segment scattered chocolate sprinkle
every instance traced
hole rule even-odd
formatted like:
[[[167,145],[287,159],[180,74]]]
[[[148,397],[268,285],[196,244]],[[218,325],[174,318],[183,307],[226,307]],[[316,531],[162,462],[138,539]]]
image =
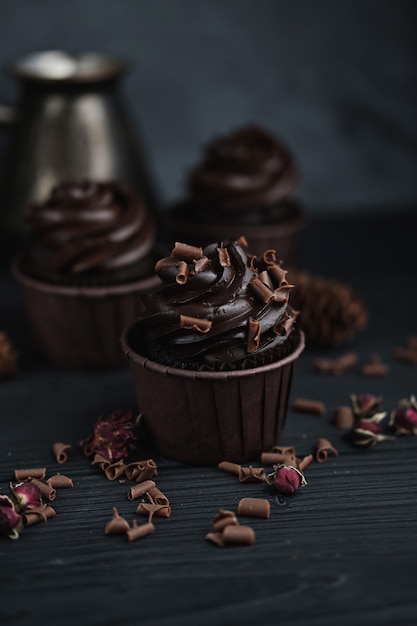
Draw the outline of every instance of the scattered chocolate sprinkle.
[[[261,331],[261,327],[260,322],[256,320],[250,319],[248,326],[248,332],[247,353],[251,353],[257,350],[259,347]]]
[[[263,253],[262,258],[261,256],[263,262],[267,265],[275,265],[277,260],[276,254],[276,250],[272,249],[268,249]]]
[[[0,332],[0,378],[4,378],[12,376],[18,373],[18,353],[15,351],[9,338],[5,332]]]
[[[158,475],[157,466],[153,459],[147,459],[145,460],[139,461],[128,464],[125,468],[126,477],[130,480],[134,480],[137,482],[142,482],[150,479]]]
[[[72,479],[65,475],[58,473],[46,479],[47,484],[56,489],[65,488],[73,488],[73,483]]]
[[[108,480],[114,480],[119,478],[125,474],[125,465],[122,459],[113,463],[109,464],[104,468],[104,472]]]
[[[217,467],[221,470],[232,474],[239,475],[241,466],[238,464],[226,461],[223,461],[219,463]]]
[[[150,503],[140,502],[135,513],[148,515],[148,522],[152,521],[152,517],[155,515],[159,517],[163,517],[168,518],[171,514],[171,508],[166,505]]]
[[[340,429],[349,429],[353,427],[354,423],[354,417],[353,412],[351,407],[342,405],[335,407],[332,421],[333,425]]]
[[[238,525],[238,521],[234,512],[229,510],[220,509],[219,511],[212,520],[212,524],[215,532],[222,532],[226,526],[231,525]]]
[[[26,527],[42,521],[45,522],[52,517],[56,516],[56,512],[54,508],[43,503],[40,507],[38,507],[24,511],[22,515],[23,523]]]
[[[324,438],[319,438],[316,444],[315,458],[317,462],[322,462],[326,461],[328,457],[328,453],[331,453],[337,456],[340,454],[338,452],[334,447],[330,442],[330,441]]]
[[[355,352],[350,352],[337,358],[333,359],[318,358],[313,361],[313,366],[316,371],[324,374],[339,375],[346,372],[357,364],[358,360],[358,356]]]
[[[31,478],[31,482],[38,487],[41,493],[42,497],[51,501],[55,500],[56,496],[56,489],[50,484],[42,482],[42,481],[35,478]]]
[[[155,528],[153,522],[147,522],[143,524],[139,525],[137,523],[134,519],[132,526],[126,533],[129,541],[134,541],[138,539],[142,538],[154,532]]]
[[[379,355],[374,354],[369,356],[367,360],[362,365],[360,370],[362,375],[367,376],[379,376],[383,377],[388,375],[389,371],[389,367],[381,361],[381,359]]]
[[[268,500],[260,498],[251,498],[247,497],[240,500],[238,506],[238,515],[257,517],[268,519],[270,516],[270,504]]]
[[[212,326],[212,322],[209,320],[184,315],[180,315],[180,323],[182,328],[187,329],[192,329],[202,333],[206,333],[209,332]]]
[[[250,466],[246,467],[241,466],[239,474],[239,480],[241,483],[252,482],[264,482],[266,476],[265,471],[263,467],[257,468],[259,467],[254,467]]]
[[[302,460],[297,463],[297,469],[299,469],[302,473],[306,467],[313,461],[313,455],[311,454],[304,456]]]
[[[175,242],[175,245],[171,253],[171,255],[177,258],[177,259],[191,262],[195,260],[203,259],[203,251],[201,247],[197,247],[186,244],[185,243]]]
[[[165,506],[169,506],[169,500],[159,489],[155,484],[155,483],[149,487],[146,492],[146,496],[151,503]],[[152,481],[145,481],[150,483],[154,481]]]
[[[15,477],[18,482],[24,482],[33,478],[41,480],[45,478],[46,474],[46,468],[31,468],[29,469],[15,469],[14,471]]]
[[[255,539],[255,533],[253,529],[248,526],[239,525],[236,526],[232,525],[226,526],[222,533],[222,539],[224,545],[231,544],[246,545],[250,545],[254,543]]]
[[[227,249],[225,248],[217,248],[217,251],[220,264],[223,267],[229,267],[231,266],[231,262],[229,254]]]
[[[327,411],[323,402],[310,399],[300,398],[296,398],[293,402],[291,406],[294,411],[314,414],[318,415],[322,415]]]
[[[261,455],[261,463],[268,465],[272,465],[282,463],[288,465],[294,464],[295,460],[295,455],[284,452],[263,452]]]
[[[405,346],[407,347],[398,347],[394,349],[394,358],[399,361],[406,363],[413,364],[417,363],[417,350],[413,347]]]
[[[249,286],[254,295],[262,302],[266,304],[270,302],[274,298],[274,294],[272,290],[265,285],[257,276],[250,281]]]
[[[100,453],[95,453],[95,454],[91,463],[91,465],[98,465],[102,471],[106,471],[104,470],[110,465],[110,461]]]
[[[148,490],[156,486],[154,481],[148,480],[137,484],[131,487],[129,491],[127,496],[129,500],[134,500],[145,494]]]
[[[113,534],[123,534],[127,532],[130,528],[129,524],[126,519],[119,515],[116,506],[113,509],[113,516],[110,521],[106,525],[104,531],[106,535]]]
[[[248,242],[245,236],[241,235],[237,240],[236,243],[242,247],[248,247]]]
[[[55,456],[56,460],[59,464],[64,464],[67,460],[67,455],[66,450],[67,450],[72,447],[71,446],[70,444],[66,444],[61,442],[57,442],[53,444],[52,449]]]
[[[184,284],[187,282],[189,271],[187,263],[184,261],[180,261],[177,266],[176,282],[179,284]]]
[[[222,532],[210,532],[206,534],[205,539],[211,542],[220,547],[224,547],[223,534]]]

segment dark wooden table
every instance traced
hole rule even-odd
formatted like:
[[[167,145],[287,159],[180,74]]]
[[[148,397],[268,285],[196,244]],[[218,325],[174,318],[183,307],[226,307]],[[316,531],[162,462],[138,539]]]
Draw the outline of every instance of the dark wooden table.
[[[4,626],[50,624],[70,625],[144,624],[155,626],[285,624],[298,625],[417,624],[417,437],[406,436],[365,449],[354,448],[331,422],[333,407],[349,402],[350,393],[370,392],[382,395],[385,410],[393,410],[400,399],[417,392],[417,366],[394,361],[392,349],[417,331],[417,221],[411,214],[403,217],[393,211],[391,217],[310,220],[302,241],[301,265],[309,270],[347,282],[365,298],[370,312],[370,324],[352,343],[337,350],[305,351],[297,363],[292,394],[324,401],[328,411],[322,417],[289,412],[281,443],[295,445],[300,456],[311,452],[318,437],[327,437],[341,453],[321,464],[313,462],[306,471],[308,485],[293,497],[280,498],[264,484],[240,484],[235,477],[210,467],[189,467],[154,455],[159,471],[156,484],[169,496],[173,512],[169,519],[155,518],[155,533],[132,544],[123,537],[103,535],[114,506],[131,522],[137,505],[126,499],[128,485],[109,481],[83,457],[77,442],[89,433],[98,415],[136,407],[129,369],[102,373],[73,373],[50,370],[38,357],[27,328],[20,295],[3,259],[0,280],[0,327],[10,335],[21,355],[21,373],[15,378],[0,381],[0,493],[6,493],[16,467],[46,466],[49,475],[59,471],[72,477],[75,488],[60,491],[54,505],[58,515],[47,523],[27,528],[16,542],[0,537],[0,621]],[[271,519],[240,519],[254,528],[257,540],[252,546],[219,548],[204,540],[219,507],[236,510],[240,497],[267,497],[271,504]],[[364,378],[356,368],[339,377],[317,375],[311,364],[318,355],[335,357],[353,349],[363,359],[376,352],[391,369],[386,378]],[[55,440],[72,444],[67,464],[58,466],[50,449]]]

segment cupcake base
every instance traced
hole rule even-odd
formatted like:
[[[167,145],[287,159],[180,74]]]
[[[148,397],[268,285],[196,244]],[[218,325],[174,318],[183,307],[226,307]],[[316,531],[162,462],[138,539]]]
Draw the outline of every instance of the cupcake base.
[[[126,360],[120,348],[120,337],[124,328],[143,312],[143,293],[156,287],[161,283],[157,276],[119,285],[78,287],[52,284],[33,278],[23,269],[20,258],[15,258],[12,263],[12,273],[21,286],[23,293],[27,315],[34,339],[38,346],[39,350],[50,364],[61,369],[108,369],[126,366]]]
[[[304,348],[304,335],[300,333],[299,343],[292,353],[280,361],[251,369],[228,372],[215,372],[195,371],[170,367],[154,362],[135,351],[131,344],[134,324],[122,334],[122,348],[130,362],[139,412],[142,416],[143,424],[158,452],[167,457],[198,465],[214,465],[224,460],[240,463],[259,458],[262,451],[270,449],[276,442],[284,426],[293,372],[294,363]]]

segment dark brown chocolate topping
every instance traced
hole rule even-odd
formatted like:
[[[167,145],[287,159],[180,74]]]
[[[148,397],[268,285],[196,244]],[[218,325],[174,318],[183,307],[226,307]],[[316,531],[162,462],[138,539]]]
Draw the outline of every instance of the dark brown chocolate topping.
[[[226,136],[218,138],[208,145],[202,163],[192,171],[189,180],[189,193],[192,201],[201,206],[207,206],[216,211],[229,213],[250,211],[257,207],[269,206],[290,196],[294,192],[297,182],[297,173],[292,155],[279,139],[259,126],[254,125],[242,128]]]
[[[104,183],[86,181],[63,183],[53,189],[50,197],[45,203],[34,205],[31,210],[29,221],[33,231],[35,243],[34,253],[46,270],[56,273],[82,275],[91,271],[107,271],[122,268],[140,261],[152,248],[155,238],[155,227],[146,207],[135,193],[114,182]]]
[[[209,260],[197,271],[189,253],[190,246],[181,246],[177,243],[170,256],[157,263],[156,269],[164,284],[157,291],[147,296],[147,311],[140,319],[141,335],[149,337],[149,345],[160,345],[164,352],[191,369],[206,367],[210,369],[234,369],[249,357],[256,359],[262,353],[280,348],[285,352],[285,344],[292,332],[296,314],[288,304],[290,286],[285,279],[286,272],[268,256],[267,261],[250,259],[244,248],[237,243],[224,241],[220,245],[212,244],[203,250],[200,256]],[[179,263],[188,263],[187,282],[177,282],[178,268]],[[275,297],[276,292],[280,294],[280,298]],[[181,258],[181,248],[185,252]],[[287,355],[282,353],[277,359]],[[265,285],[267,279],[271,286]]]

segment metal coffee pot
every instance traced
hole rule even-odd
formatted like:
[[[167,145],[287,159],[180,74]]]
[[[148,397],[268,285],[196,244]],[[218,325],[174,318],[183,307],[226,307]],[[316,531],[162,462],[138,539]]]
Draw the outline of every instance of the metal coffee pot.
[[[156,209],[156,195],[140,140],[129,119],[118,89],[119,80],[127,70],[127,64],[122,60],[96,53],[71,54],[63,51],[43,51],[26,56],[13,64],[11,71],[20,84],[20,100],[14,112],[3,107],[12,134],[4,160],[0,204],[0,229],[8,231],[24,232],[25,228],[25,214],[32,203],[44,201],[53,187],[61,181],[93,179],[99,181],[116,179],[139,190],[150,208]]]

